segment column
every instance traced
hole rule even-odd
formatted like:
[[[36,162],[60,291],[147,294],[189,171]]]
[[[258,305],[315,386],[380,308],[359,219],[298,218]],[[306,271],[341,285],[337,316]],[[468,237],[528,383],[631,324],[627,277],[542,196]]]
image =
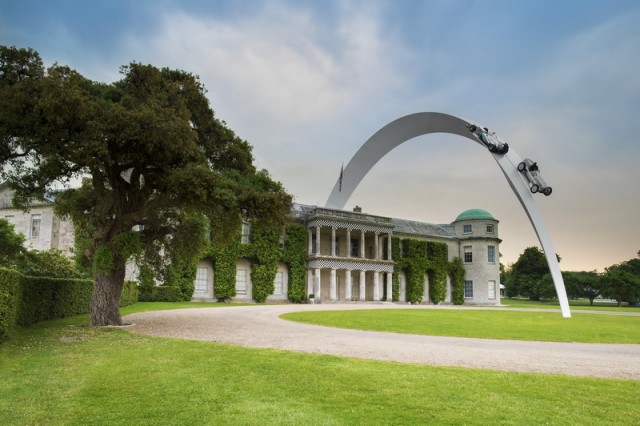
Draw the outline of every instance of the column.
[[[345,275],[345,301],[350,301],[352,298],[352,294],[351,289],[352,291],[352,285],[351,270],[346,270]]]
[[[347,242],[346,257],[351,257],[351,229],[347,228],[347,233],[346,240]]]
[[[316,268],[314,274],[314,292],[316,299],[320,299],[321,297],[321,270],[318,268]]]
[[[307,295],[312,294],[313,294],[315,290],[314,281],[314,277],[313,273],[311,269],[307,269]]]
[[[378,271],[374,271],[373,280],[373,300],[376,301],[380,301],[380,289],[379,280],[380,274]]]
[[[337,228],[333,227],[330,229],[332,230],[331,235],[331,256],[335,257],[336,255],[336,229]]]
[[[321,254],[320,249],[321,248],[320,241],[320,225],[316,226],[316,255],[318,255],[319,256]]]
[[[359,300],[361,301],[365,301],[366,299],[366,272],[364,271],[360,271],[359,282]]]
[[[365,258],[365,233],[363,229],[361,232],[360,251],[360,256],[361,258]]]
[[[388,260],[392,260],[392,235],[390,232],[388,235],[387,241],[387,245],[388,251],[387,249],[388,256]]]
[[[336,269],[332,268],[330,271],[330,301],[335,301],[337,300],[336,283]]]
[[[377,232],[375,232],[374,241],[374,253],[373,258],[377,260],[380,258],[379,253],[379,233]]]
[[[393,296],[392,291],[393,293],[392,286],[392,275],[391,271],[386,273],[387,285],[386,284],[387,292],[387,302],[392,302],[393,300]]]
[[[313,253],[313,239],[312,232],[311,228],[308,228],[308,255],[312,255]]]

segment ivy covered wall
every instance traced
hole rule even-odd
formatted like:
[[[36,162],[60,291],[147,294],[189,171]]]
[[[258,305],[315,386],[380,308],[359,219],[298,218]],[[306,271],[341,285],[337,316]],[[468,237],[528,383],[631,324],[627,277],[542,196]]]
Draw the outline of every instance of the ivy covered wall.
[[[448,262],[448,248],[446,243],[413,239],[408,238],[402,239],[396,237],[392,238],[392,254],[395,264],[392,284],[393,288],[393,301],[398,301],[400,292],[399,272],[404,271],[407,279],[406,286],[406,302],[418,303],[422,301],[424,290],[424,279],[427,275],[429,279],[429,299],[436,304],[445,300],[446,296],[447,277],[451,277],[452,291],[452,300],[454,304],[461,304],[465,301],[463,295],[464,287],[464,268],[460,259],[456,257],[452,262]]]
[[[253,299],[262,304],[274,291],[274,281],[278,268],[279,263],[284,263],[288,269],[288,298],[293,302],[302,302],[305,298],[306,276],[306,242],[307,234],[304,226],[296,223],[290,223],[285,231],[284,242],[284,247],[281,247],[281,234],[259,222],[252,222],[250,240],[249,244],[241,244],[240,229],[233,241],[226,244],[212,244],[203,258],[211,260],[215,271],[215,294],[218,300],[230,299],[236,295],[235,285],[236,281],[236,263],[238,259],[243,258],[248,259],[251,264],[251,275]]]

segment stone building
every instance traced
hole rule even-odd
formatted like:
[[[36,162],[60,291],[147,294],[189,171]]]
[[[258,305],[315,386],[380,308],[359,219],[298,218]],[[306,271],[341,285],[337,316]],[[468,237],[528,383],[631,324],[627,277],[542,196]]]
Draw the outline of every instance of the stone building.
[[[462,212],[451,224],[436,224],[365,214],[357,207],[353,212],[299,204],[293,204],[291,212],[292,220],[306,228],[306,278],[304,294],[324,303],[375,302],[391,299],[394,273],[398,284],[396,302],[407,302],[407,273],[403,270],[395,271],[396,261],[393,257],[392,242],[407,239],[440,243],[446,246],[446,260],[451,262],[457,257],[461,259],[464,269],[464,302],[469,304],[500,305],[499,278],[499,244],[498,221],[488,211],[473,209]],[[42,201],[32,204],[26,212],[12,207],[13,192],[4,184],[0,184],[0,216],[14,225],[17,232],[25,235],[27,248],[38,250],[58,249],[70,254],[73,248],[73,228],[70,221],[62,220],[53,213],[53,197],[49,196]],[[216,274],[214,262],[204,258],[197,267],[193,300],[204,301],[216,301]],[[253,301],[252,259],[238,258],[236,262],[235,292],[232,301]],[[283,261],[277,265],[274,283],[274,292],[265,299],[272,302],[284,302],[290,299],[290,266]],[[431,303],[429,275],[424,275],[421,303]],[[251,224],[244,223],[240,237],[242,243],[249,243],[251,236]],[[447,277],[445,303],[452,303],[452,284]],[[136,268],[129,264],[128,279],[134,278]]]
[[[452,223],[440,225],[394,218],[382,217],[364,213],[358,208],[353,211],[336,210],[313,206],[294,204],[291,218],[307,229],[306,260],[306,293],[325,303],[380,301],[387,300],[387,295],[391,295],[395,262],[393,258],[391,245],[394,238],[401,240],[408,239],[437,242],[446,245],[447,259],[450,263],[457,257],[461,259],[465,271],[464,288],[464,301],[469,304],[500,305],[499,278],[499,252],[498,221],[486,210],[472,209],[461,213]],[[195,286],[194,300],[216,300],[214,261],[204,260],[199,263]],[[238,259],[236,267],[236,294],[233,301],[252,301],[251,262],[247,259]],[[289,280],[287,264],[280,263],[274,283],[275,291],[266,301],[287,300]],[[399,283],[398,302],[407,302],[407,278],[405,271],[397,271]],[[425,273],[422,303],[431,303],[429,295],[429,276]],[[452,285],[447,277],[445,303],[451,303]],[[245,223],[241,238],[248,242],[250,235],[250,227]]]
[[[74,239],[72,223],[57,216],[53,211],[54,196],[50,194],[42,200],[32,203],[29,207],[29,211],[25,211],[15,208],[12,203],[13,191],[4,183],[0,183],[0,218],[5,219],[14,226],[17,233],[22,233],[25,237],[25,247],[31,250],[43,250],[58,249],[70,255],[73,248]]]

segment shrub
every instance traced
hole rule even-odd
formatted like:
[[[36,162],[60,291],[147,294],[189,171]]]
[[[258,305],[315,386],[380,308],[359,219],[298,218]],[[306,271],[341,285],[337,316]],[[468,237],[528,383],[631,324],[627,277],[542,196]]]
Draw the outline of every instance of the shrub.
[[[9,339],[17,323],[17,309],[21,293],[21,287],[22,275],[16,271],[0,268],[0,342]]]
[[[84,279],[68,279],[41,277],[24,277],[22,281],[22,295],[18,311],[18,324],[24,326],[51,319],[86,313],[88,312],[93,288],[93,281]]]
[[[125,281],[122,291],[120,302],[120,307],[128,306],[138,302],[139,295],[137,283],[134,281]]]
[[[145,288],[140,290],[139,301],[150,302],[176,302],[180,300],[181,292],[180,288],[169,286],[156,286],[149,289]]]

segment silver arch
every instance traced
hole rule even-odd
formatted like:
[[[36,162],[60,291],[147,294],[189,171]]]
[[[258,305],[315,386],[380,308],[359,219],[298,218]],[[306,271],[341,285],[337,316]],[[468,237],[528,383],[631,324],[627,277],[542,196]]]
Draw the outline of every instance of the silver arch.
[[[343,170],[326,203],[326,208],[343,209],[347,201],[366,174],[380,159],[397,146],[417,136],[433,133],[447,133],[461,136],[485,146],[466,126],[475,123],[448,114],[433,112],[423,112],[404,116],[386,125],[365,142]],[[516,166],[523,160],[511,147],[505,155],[490,153],[495,159],[525,211],[538,237],[550,269],[563,317],[571,317],[566,291],[554,248],[543,221],[542,216],[535,203],[527,182]]]

